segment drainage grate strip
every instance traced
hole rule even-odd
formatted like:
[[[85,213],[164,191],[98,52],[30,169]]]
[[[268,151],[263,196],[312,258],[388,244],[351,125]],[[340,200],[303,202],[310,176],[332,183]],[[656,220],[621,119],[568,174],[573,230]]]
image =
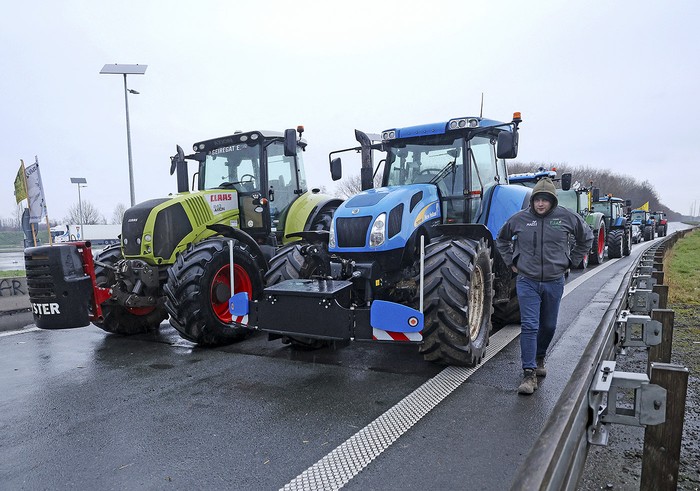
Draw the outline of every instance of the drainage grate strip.
[[[520,325],[511,325],[503,328],[491,337],[482,364],[472,368],[456,367],[448,367],[422,385],[312,466],[284,486],[281,490],[294,491],[336,490],[341,488],[451,393],[463,383],[487,361],[519,335]]]

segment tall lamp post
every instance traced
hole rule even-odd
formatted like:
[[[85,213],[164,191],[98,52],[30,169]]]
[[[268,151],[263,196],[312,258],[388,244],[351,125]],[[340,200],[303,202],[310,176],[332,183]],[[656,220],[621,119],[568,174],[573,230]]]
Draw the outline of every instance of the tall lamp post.
[[[71,184],[76,184],[78,188],[79,208],[79,224],[82,229],[83,221],[82,205],[80,189],[87,186],[87,182],[85,178],[70,178]]]
[[[128,98],[128,93],[139,94],[139,92],[127,88],[127,74],[139,74],[143,75],[147,69],[147,65],[129,64],[105,64],[99,74],[123,74],[126,117],[127,144],[128,152],[129,176],[130,190],[130,200],[132,208],[135,204],[135,196],[133,174],[130,128]]]

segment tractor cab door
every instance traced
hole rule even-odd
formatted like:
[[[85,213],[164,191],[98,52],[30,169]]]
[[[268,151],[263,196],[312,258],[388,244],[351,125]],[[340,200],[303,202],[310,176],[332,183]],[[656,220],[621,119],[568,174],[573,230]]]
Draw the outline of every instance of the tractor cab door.
[[[495,148],[495,141],[489,136],[476,136],[469,141],[469,162],[470,172],[468,186],[465,190],[465,196],[468,200],[468,214],[466,223],[476,223],[482,203],[483,197],[487,189],[497,184],[498,180],[497,163]],[[489,217],[481,217],[484,223]]]
[[[301,159],[301,155],[296,156],[285,156],[283,142],[276,141],[266,146],[268,185],[265,193],[269,201],[268,213],[272,232],[276,234],[281,242],[291,204],[305,191],[305,178],[303,174],[303,167],[297,165],[297,158]]]

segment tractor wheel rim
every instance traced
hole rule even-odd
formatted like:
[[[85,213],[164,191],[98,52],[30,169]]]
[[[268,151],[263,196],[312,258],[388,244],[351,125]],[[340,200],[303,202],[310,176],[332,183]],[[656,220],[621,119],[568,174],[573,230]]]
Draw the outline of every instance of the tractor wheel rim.
[[[224,285],[230,290],[231,283],[230,280],[230,265],[224,266],[216,273],[212,282],[209,295],[213,312],[220,321],[226,323],[232,322],[232,315],[229,310],[229,304],[228,299],[224,301],[220,302],[216,300],[215,293],[217,286]],[[233,293],[247,292],[249,298],[252,298],[252,282],[246,270],[238,264],[234,264],[234,284]]]
[[[152,306],[148,306],[150,307],[127,307],[128,312],[134,315],[139,316],[143,316],[148,314],[154,311],[156,307]]]
[[[468,321],[470,339],[473,343],[479,334],[484,313],[483,305],[484,301],[484,277],[482,269],[477,265],[471,279],[470,289],[468,297],[468,305],[467,307],[469,312]]]
[[[598,256],[601,257],[603,256],[605,245],[605,233],[603,228],[602,227],[599,229],[598,244]]]

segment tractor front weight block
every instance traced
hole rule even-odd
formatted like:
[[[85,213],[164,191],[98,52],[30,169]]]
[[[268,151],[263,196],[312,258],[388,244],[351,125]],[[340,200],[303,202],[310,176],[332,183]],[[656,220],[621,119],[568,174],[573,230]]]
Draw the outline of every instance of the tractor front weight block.
[[[237,310],[238,315],[249,314],[249,326],[273,334],[284,336],[297,336],[330,340],[350,340],[367,341],[374,340],[374,329],[380,329],[386,331],[409,333],[418,333],[423,327],[423,314],[407,306],[391,302],[375,300],[370,307],[362,308],[351,306],[351,293],[352,285],[351,281],[320,279],[297,279],[284,281],[265,289],[260,300],[249,302],[249,312]],[[237,303],[234,295],[231,301],[240,306],[245,298],[240,298]]]

